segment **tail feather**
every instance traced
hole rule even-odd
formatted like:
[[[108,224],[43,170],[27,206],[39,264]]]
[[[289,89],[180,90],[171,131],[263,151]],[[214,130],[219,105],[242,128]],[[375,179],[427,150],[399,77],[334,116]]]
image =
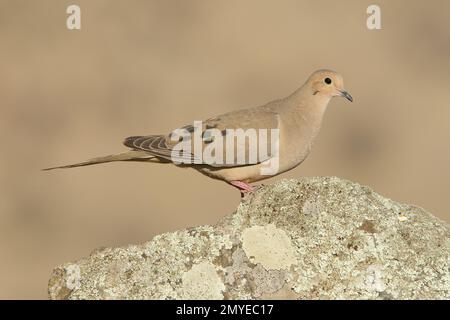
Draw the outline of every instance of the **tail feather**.
[[[118,161],[147,161],[155,157],[147,153],[140,151],[129,151],[123,153],[94,158],[89,160],[78,163],[67,165],[53,167],[42,169],[43,171],[47,171],[57,169],[73,168],[98,164],[111,162]]]

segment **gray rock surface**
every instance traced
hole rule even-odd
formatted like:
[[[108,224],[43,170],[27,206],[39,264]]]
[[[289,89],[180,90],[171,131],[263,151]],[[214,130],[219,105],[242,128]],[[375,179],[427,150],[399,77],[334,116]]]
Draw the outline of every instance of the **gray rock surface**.
[[[272,185],[265,186],[243,200],[236,212],[225,217],[214,226],[202,226],[159,235],[143,244],[97,250],[86,258],[59,266],[54,270],[49,283],[49,297],[53,299],[323,299],[450,299],[450,227],[422,209],[414,206],[397,203],[381,196],[366,187],[336,178],[306,178],[301,180],[282,180]]]

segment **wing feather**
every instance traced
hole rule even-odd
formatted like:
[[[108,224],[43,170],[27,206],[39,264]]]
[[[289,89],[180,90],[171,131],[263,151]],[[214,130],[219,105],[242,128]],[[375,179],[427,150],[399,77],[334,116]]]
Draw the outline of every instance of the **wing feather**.
[[[257,132],[262,129],[270,130],[273,129],[279,129],[279,115],[272,110],[261,107],[236,111],[206,120],[202,123],[202,127],[197,128],[191,125],[185,126],[179,129],[184,129],[185,135],[183,139],[191,144],[191,150],[194,150],[195,140],[201,138],[202,151],[209,145],[215,142],[213,131],[226,139],[234,138],[234,150],[232,150],[234,155],[232,163],[217,163],[197,162],[193,165],[206,165],[214,167],[231,167],[256,164],[254,162],[250,163],[248,157],[246,156],[244,163],[237,161],[238,149],[244,149],[247,156],[250,146],[248,141],[239,145],[236,136],[233,137],[229,136],[229,132],[235,132],[236,129],[241,129],[245,131],[249,129],[253,129]],[[124,142],[126,146],[136,150],[141,150],[158,157],[175,162],[188,162],[193,163],[197,158],[195,154],[172,155],[175,145],[181,141],[181,139],[175,139],[173,135],[174,131],[168,135],[159,135],[135,136],[126,138]],[[268,141],[262,142],[259,141],[259,135],[257,135],[257,145],[260,146],[260,143],[266,143],[267,154],[261,156],[258,151],[258,158],[256,163],[260,163],[269,159],[273,156],[270,144],[270,132],[268,136]],[[223,160],[227,159],[227,153],[226,144],[224,140],[222,146],[222,150],[214,150],[217,152],[222,152]],[[196,131],[201,129],[201,133]]]

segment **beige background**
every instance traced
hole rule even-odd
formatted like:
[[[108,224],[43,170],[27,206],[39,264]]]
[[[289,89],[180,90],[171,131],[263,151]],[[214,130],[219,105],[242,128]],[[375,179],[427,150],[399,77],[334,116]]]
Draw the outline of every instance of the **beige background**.
[[[236,208],[240,199],[238,192],[224,183],[210,180],[194,171],[158,165],[123,163],[62,171],[40,172],[39,168],[73,162],[122,150],[122,138],[131,135],[167,132],[175,127],[235,109],[257,105],[288,94],[301,85],[313,70],[324,67],[332,68],[342,73],[355,100],[353,104],[337,98],[331,102],[321,133],[311,155],[304,164],[281,177],[323,176],[334,175],[369,185],[382,194],[400,201],[419,205],[450,222],[448,199],[450,184],[449,160],[450,112],[450,1],[376,1],[382,8],[382,31],[369,31],[366,27],[366,8],[372,1],[263,1],[259,0],[119,1],[54,1],[0,0],[0,140],[2,147],[0,162],[0,298],[46,298],[47,281],[54,265],[86,256],[94,248],[140,242],[150,239],[155,234],[196,225],[213,223]],[[74,2],[82,7],[82,31],[68,31],[65,26],[66,7]]]

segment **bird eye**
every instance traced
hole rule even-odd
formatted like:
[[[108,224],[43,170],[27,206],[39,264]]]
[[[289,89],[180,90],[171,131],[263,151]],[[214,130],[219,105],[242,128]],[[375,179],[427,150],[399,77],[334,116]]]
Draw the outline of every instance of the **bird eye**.
[[[327,77],[327,78],[324,79],[324,82],[328,85],[329,85],[333,82],[332,81],[331,79]]]

